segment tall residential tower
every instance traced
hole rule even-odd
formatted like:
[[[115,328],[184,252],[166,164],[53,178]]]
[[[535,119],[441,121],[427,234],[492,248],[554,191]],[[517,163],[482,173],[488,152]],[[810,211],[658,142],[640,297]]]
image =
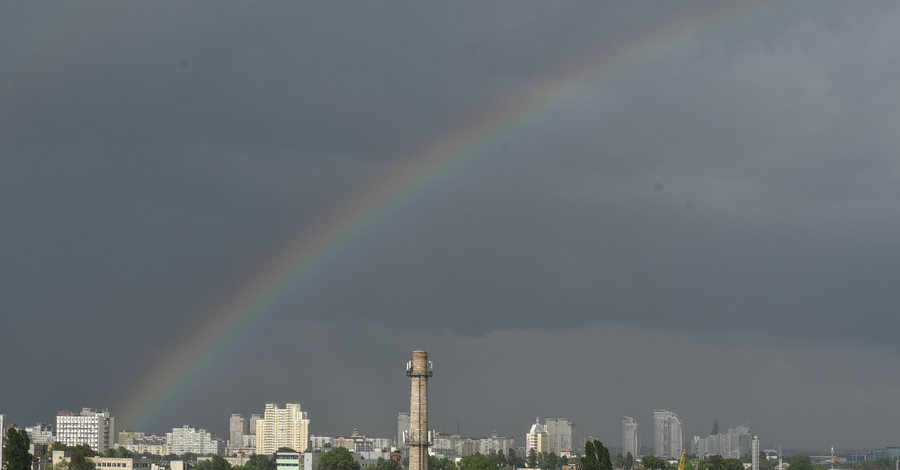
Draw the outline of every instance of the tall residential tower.
[[[639,456],[640,446],[640,442],[637,422],[634,418],[625,416],[622,421],[622,452],[623,456],[627,456],[628,452],[632,454],[633,459],[637,460]]]
[[[683,448],[682,423],[677,415],[673,412],[659,409],[654,409],[654,455],[666,459],[676,459],[680,458]]]

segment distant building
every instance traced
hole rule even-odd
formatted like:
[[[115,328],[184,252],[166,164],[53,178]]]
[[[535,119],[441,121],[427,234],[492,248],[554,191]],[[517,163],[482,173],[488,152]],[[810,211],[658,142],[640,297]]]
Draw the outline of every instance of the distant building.
[[[526,456],[531,454],[531,452],[536,452],[540,453],[545,452],[549,452],[549,435],[544,427],[540,423],[538,418],[532,426],[526,436],[525,442]]]
[[[25,428],[26,434],[27,432],[31,444],[46,444],[53,438],[53,427],[51,424],[37,423],[33,426],[29,426]]]
[[[627,456],[629,452],[634,459],[638,459],[640,451],[640,440],[637,421],[634,418],[625,416],[622,420],[622,455]]]
[[[676,413],[660,409],[654,410],[654,455],[666,459],[675,459],[680,458],[683,448],[682,422]]]
[[[256,435],[257,423],[258,421],[262,419],[261,415],[259,414],[251,414],[251,416],[249,420],[249,427],[248,425],[250,435]]]
[[[167,435],[161,434],[152,434],[151,433],[131,432],[119,433],[119,438],[117,445],[124,447],[128,451],[138,454],[142,454],[145,452],[155,455],[168,455]]]
[[[224,455],[224,447],[223,442],[215,437],[204,429],[196,429],[187,425],[185,425],[180,428],[173,428],[172,432],[166,434],[166,443],[169,452],[175,454],[194,453],[202,455],[209,454]]]
[[[58,412],[56,425],[57,441],[66,446],[75,446],[83,444],[89,445],[94,452],[102,453],[109,449],[114,447],[115,434],[114,429],[114,419],[107,410],[99,411],[89,408],[83,408],[79,414],[64,410]]]
[[[570,420],[566,418],[546,418],[544,427],[549,437],[549,448],[548,452],[552,452],[559,456],[564,452],[568,452],[572,451],[574,435],[574,423]]]
[[[229,449],[236,448],[240,448],[243,441],[243,435],[248,434],[249,429],[247,420],[240,414],[232,413],[229,422],[229,438],[228,445]]]
[[[396,439],[397,447],[405,447],[404,437],[407,432],[410,428],[410,419],[409,412],[405,411],[401,411],[398,413],[397,424],[397,432]]]
[[[713,429],[714,433],[708,436],[699,439],[697,443],[697,450],[698,454],[712,455],[719,455],[725,458],[740,458],[744,455],[750,452],[751,442],[751,436],[748,425],[740,425],[729,429],[724,433],[719,432],[718,424],[715,420]]]
[[[334,438],[329,436],[310,436],[310,449],[319,451],[324,450],[335,447]]]
[[[302,411],[299,404],[287,403],[283,409],[274,404],[267,404],[263,418],[256,421],[256,454],[272,455],[279,447],[287,447],[299,452],[305,452],[308,447],[309,438],[308,434],[309,424],[307,413]]]

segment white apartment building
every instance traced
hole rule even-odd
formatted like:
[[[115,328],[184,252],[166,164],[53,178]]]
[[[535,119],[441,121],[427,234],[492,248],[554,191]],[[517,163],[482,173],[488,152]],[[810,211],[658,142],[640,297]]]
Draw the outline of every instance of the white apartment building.
[[[99,411],[89,408],[83,408],[79,414],[64,410],[58,412],[56,425],[57,441],[66,446],[75,446],[83,444],[89,445],[94,452],[102,453],[109,449],[114,447],[115,436],[114,427],[114,419],[107,410]]]
[[[682,423],[676,413],[659,409],[654,409],[654,455],[666,459],[676,459],[680,458],[683,448]]]
[[[217,439],[204,429],[196,429],[187,425],[185,425],[180,428],[173,428],[172,432],[166,434],[166,445],[170,453],[179,454],[183,454],[189,452],[203,455],[210,454],[216,454],[220,455],[224,454],[224,448],[222,441]]]
[[[284,409],[278,408],[276,404],[267,404],[263,418],[256,421],[256,453],[262,455],[272,455],[279,447],[287,447],[301,453],[307,451],[309,438],[308,432],[309,424],[307,413],[302,411],[300,404],[287,403]]]

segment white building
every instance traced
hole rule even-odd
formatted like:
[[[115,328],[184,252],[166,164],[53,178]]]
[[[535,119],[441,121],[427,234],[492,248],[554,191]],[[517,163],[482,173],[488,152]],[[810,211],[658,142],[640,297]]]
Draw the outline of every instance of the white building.
[[[639,457],[640,441],[637,421],[634,418],[625,416],[622,421],[622,455],[626,457],[629,452],[632,456],[636,461]]]
[[[37,423],[33,426],[29,426],[25,428],[26,432],[27,433],[31,444],[46,444],[53,438],[53,429],[52,425],[43,423]]]
[[[256,454],[271,455],[280,447],[287,447],[302,453],[307,450],[309,438],[308,434],[309,420],[306,413],[301,410],[300,404],[287,403],[284,409],[279,408],[274,404],[267,404],[263,418],[256,421]]]
[[[115,436],[114,427],[114,420],[107,409],[101,412],[90,408],[83,408],[79,414],[68,411],[58,411],[56,426],[57,441],[66,446],[75,446],[83,444],[89,445],[94,452],[102,453],[109,449],[114,447]]]
[[[654,409],[654,455],[666,459],[676,459],[680,458],[683,448],[682,423],[677,415],[673,412],[659,409]]]
[[[222,441],[217,439],[204,429],[196,429],[187,425],[185,425],[180,428],[173,428],[172,432],[166,434],[166,445],[170,453],[179,454],[183,454],[189,452],[203,455],[210,454],[216,454],[220,455],[224,454],[224,448]]]

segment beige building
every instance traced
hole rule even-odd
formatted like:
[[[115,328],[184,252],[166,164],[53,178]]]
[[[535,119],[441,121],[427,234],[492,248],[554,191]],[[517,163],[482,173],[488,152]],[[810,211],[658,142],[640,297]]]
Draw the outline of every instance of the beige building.
[[[549,435],[543,425],[540,424],[539,417],[526,435],[525,447],[526,455],[529,455],[533,450],[539,453],[546,452],[550,453],[550,442]]]
[[[147,459],[139,458],[122,458],[100,457],[89,458],[95,465],[97,470],[109,470],[113,469],[120,470],[158,470],[159,467]],[[68,461],[71,457],[71,451],[65,450],[56,450],[52,452],[52,463],[55,467],[60,461]]]
[[[276,404],[267,404],[263,418],[256,421],[256,453],[262,455],[269,455],[274,454],[276,450],[282,447],[287,447],[301,453],[307,451],[309,436],[308,432],[309,420],[306,413],[301,410],[300,404],[287,403],[284,409],[278,408]]]

